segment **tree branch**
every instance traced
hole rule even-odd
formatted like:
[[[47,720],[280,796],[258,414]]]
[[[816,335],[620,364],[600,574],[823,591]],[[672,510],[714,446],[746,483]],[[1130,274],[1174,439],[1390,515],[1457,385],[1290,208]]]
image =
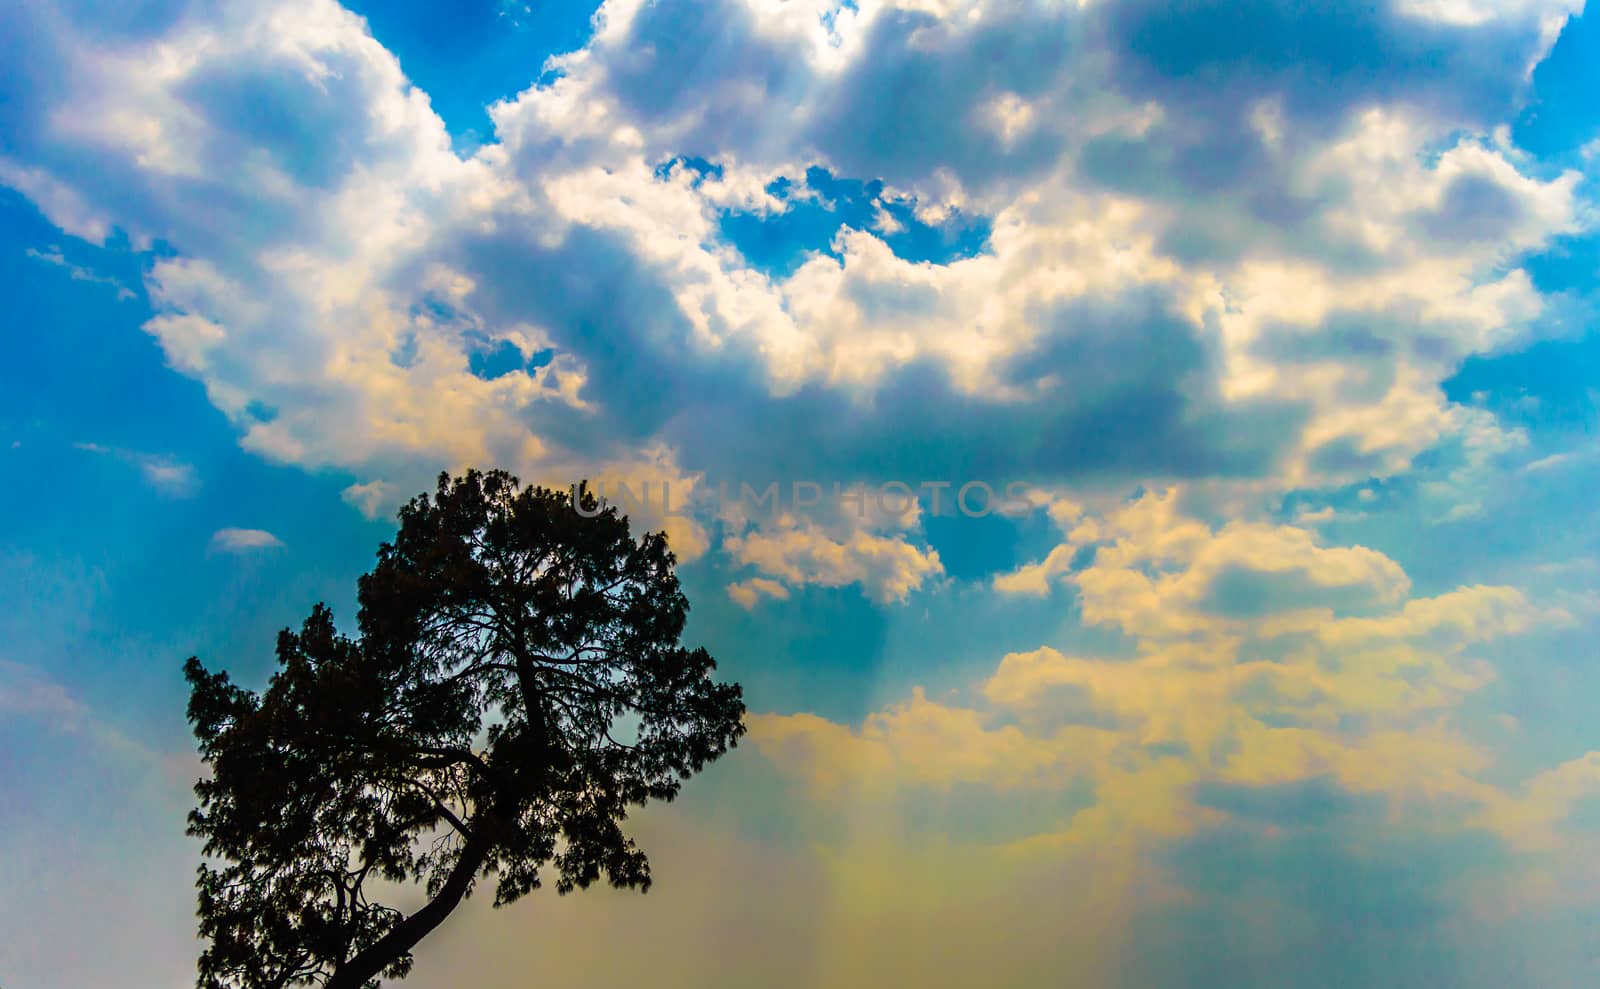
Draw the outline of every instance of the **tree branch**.
[[[468,891],[477,873],[487,859],[491,842],[481,837],[467,841],[458,860],[437,896],[426,905],[402,921],[375,942],[338,966],[323,989],[362,989],[396,961],[408,954],[413,947],[436,928],[457,907]]]

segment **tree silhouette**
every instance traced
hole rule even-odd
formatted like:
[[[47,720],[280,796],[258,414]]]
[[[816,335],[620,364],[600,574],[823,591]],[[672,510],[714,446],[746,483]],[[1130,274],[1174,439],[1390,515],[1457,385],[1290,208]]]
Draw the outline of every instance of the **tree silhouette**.
[[[630,806],[674,798],[684,780],[730,748],[744,732],[740,687],[711,680],[715,664],[706,651],[678,645],[687,610],[663,533],[632,540],[626,520],[579,488],[580,512],[567,492],[525,487],[505,472],[440,475],[436,496],[419,495],[399,512],[400,530],[359,585],[359,637],[341,636],[327,607],[317,605],[298,633],[282,631],[276,648],[280,667],[261,696],[188,659],[189,717],[212,776],[198,783],[188,831],[204,839],[208,863],[199,868],[200,987],[363,989],[410,972],[413,948],[457,907],[479,878],[496,877],[495,906],[515,901],[552,873],[562,894],[606,877],[615,887],[649,888],[648,858],[619,827]],[[408,914],[373,897],[406,884],[422,884],[427,903]]]

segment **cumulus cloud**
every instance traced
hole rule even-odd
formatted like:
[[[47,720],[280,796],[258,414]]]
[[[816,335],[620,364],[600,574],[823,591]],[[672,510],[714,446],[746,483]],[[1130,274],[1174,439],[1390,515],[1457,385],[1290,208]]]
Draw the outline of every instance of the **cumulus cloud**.
[[[1529,5],[1466,17],[1360,7],[1336,18],[1262,2],[1250,15],[1126,3],[1052,9],[993,3],[962,13],[923,6],[669,8],[609,3],[588,46],[554,61],[548,80],[493,108],[497,139],[466,159],[452,152],[442,123],[358,17],[326,1],[304,7],[236,3],[174,11],[157,32],[93,38],[30,7],[42,43],[21,76],[40,82],[17,122],[23,137],[1,175],[71,233],[101,239],[110,224],[175,249],[149,271],[153,334],[174,368],[200,379],[251,449],[275,461],[356,470],[367,485],[413,489],[439,466],[494,462],[560,484],[603,469],[646,470],[637,451],[650,445],[685,478],[744,464],[769,473],[823,465],[859,477],[919,461],[912,434],[958,458],[1007,473],[1092,485],[1228,475],[1302,486],[1405,470],[1417,455],[1467,427],[1436,387],[1462,357],[1529,332],[1543,302],[1506,260],[1577,224],[1576,175],[1536,172],[1493,134],[1566,5]],[[939,263],[897,257],[883,221],[844,227],[788,275],[755,267],[719,225],[729,211],[774,217],[794,208],[811,166],[885,183],[886,193],[932,223],[958,209],[992,221],[983,253]],[[1287,65],[1265,25],[1282,35],[1319,39]],[[240,128],[244,106],[277,108],[280,126]],[[476,363],[488,351],[516,356],[508,372],[487,376]],[[908,94],[888,119],[870,95],[889,88]],[[717,166],[709,178],[670,164],[693,158]],[[1193,38],[1232,39],[1215,52]]]
[[[1105,494],[1142,482],[1233,480],[1267,494],[1402,472],[1443,443],[1463,444],[1465,471],[1434,490],[1444,514],[1471,511],[1472,470],[1516,442],[1498,423],[1450,404],[1438,387],[1464,357],[1536,334],[1546,302],[1515,260],[1584,222],[1578,174],[1536,167],[1499,132],[1567,5],[1358,7],[1336,12],[1268,2],[1178,9],[1141,2],[1043,8],[1024,4],[606,5],[585,48],[555,59],[543,81],[491,109],[497,137],[467,158],[454,153],[442,122],[359,18],[327,0],[307,5],[241,4],[175,8],[152,29],[90,32],[37,6],[16,15],[43,39],[17,74],[38,88],[6,110],[19,136],[0,173],[67,232],[95,240],[120,227],[139,245],[168,244],[146,277],[155,315],[146,326],[173,368],[200,381],[252,451],[274,461],[354,472],[345,499],[374,516],[443,467],[503,463],[531,480],[658,479],[689,493],[708,476],[885,478],[943,463]],[[1447,604],[1419,604],[1397,563],[1367,546],[1326,547],[1308,529],[1241,519],[1217,526],[1178,516],[1170,496],[1147,495],[1120,511],[1072,521],[1055,552],[993,581],[998,591],[1037,594],[1069,584],[1088,622],[1119,630],[1163,656],[1259,634],[1391,643],[1394,628],[1475,636],[1498,619],[1446,617]],[[859,585],[879,603],[898,602],[941,578],[939,555],[910,529],[796,519],[726,529],[720,549],[741,573],[729,592],[747,608],[807,586]],[[806,177],[819,168],[838,178],[881,181],[868,221],[838,226],[787,271],[758,265],[722,224],[730,215],[775,219],[819,198]],[[890,201],[934,226],[958,212],[987,220],[983,250],[941,260],[908,260],[891,247]],[[667,527],[685,559],[708,550],[718,520],[644,511],[638,521]],[[175,491],[194,483],[183,465],[140,459],[147,480]],[[1456,605],[1517,611],[1516,601],[1462,598]],[[1292,685],[1303,701],[1333,688],[1314,679]],[[1373,672],[1372,690],[1417,697]],[[1287,697],[1280,673],[1254,680]]]
[[[1320,545],[1303,529],[1232,524],[1215,529],[1174,512],[1174,497],[1154,493],[1104,517],[1088,512],[1075,522],[1072,536],[1098,544],[1093,564],[1073,571],[1085,623],[1116,628],[1128,638],[1131,654],[1074,654],[1049,646],[1008,654],[971,689],[935,699],[920,689],[851,726],[808,715],[758,716],[751,732],[759,750],[815,789],[819,799],[856,799],[923,786],[976,786],[997,792],[1086,786],[1097,796],[1075,813],[1013,840],[1025,846],[1097,848],[1130,840],[1165,843],[1220,824],[1228,808],[1204,796],[1218,787],[1322,785],[1448,816],[1457,832],[1496,822],[1497,831],[1514,843],[1529,799],[1486,775],[1493,761],[1481,743],[1450,725],[1455,712],[1496,677],[1479,651],[1494,641],[1572,622],[1570,614],[1532,603],[1516,588],[1469,586],[1431,596],[1412,596],[1408,577],[1390,558],[1360,547]],[[1576,785],[1533,782],[1528,794],[1566,792]]]
[[[833,506],[834,512],[817,517],[786,512],[767,519],[742,518],[744,525],[729,525],[721,544],[732,565],[753,568],[763,576],[737,584],[731,591],[743,606],[752,607],[760,596],[785,598],[788,588],[812,584],[824,587],[860,586],[877,603],[904,602],[910,594],[938,580],[944,573],[937,551],[915,543],[909,530],[917,524],[917,511],[901,516],[889,516],[874,507],[866,518],[855,514],[847,507]],[[728,514],[731,523],[742,519],[741,505]]]

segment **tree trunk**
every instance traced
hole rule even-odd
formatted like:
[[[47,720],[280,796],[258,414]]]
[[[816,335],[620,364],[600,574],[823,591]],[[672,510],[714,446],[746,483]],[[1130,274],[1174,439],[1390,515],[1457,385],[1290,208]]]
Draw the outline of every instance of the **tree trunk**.
[[[459,904],[488,855],[492,843],[489,836],[495,833],[490,821],[474,821],[473,836],[463,848],[461,856],[440,892],[433,900],[403,921],[376,942],[340,966],[323,989],[362,989],[388,966],[408,952],[439,925]],[[514,649],[519,685],[523,691],[524,707],[537,752],[536,772],[542,782],[548,779],[553,748],[546,714],[539,696],[534,664],[520,643]]]
[[[487,857],[491,844],[486,838],[476,837],[466,843],[459,859],[440,892],[433,900],[398,924],[377,941],[340,966],[325,985],[324,989],[362,989],[394,961],[403,956],[432,931],[458,906]]]

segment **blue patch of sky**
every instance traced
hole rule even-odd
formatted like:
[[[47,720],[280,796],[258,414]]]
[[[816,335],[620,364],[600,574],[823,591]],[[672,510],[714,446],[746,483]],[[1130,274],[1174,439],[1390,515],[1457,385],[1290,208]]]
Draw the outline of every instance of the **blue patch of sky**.
[[[469,354],[469,371],[482,380],[493,380],[518,371],[531,372],[550,363],[555,352],[550,349],[540,350],[530,357],[525,357],[521,349],[508,339],[487,344]]]
[[[992,225],[990,218],[954,211],[939,224],[929,224],[916,217],[914,201],[885,196],[882,180],[862,180],[837,176],[823,167],[808,167],[802,187],[783,177],[768,185],[767,192],[785,203],[784,211],[768,214],[728,210],[720,219],[721,236],[738,249],[750,265],[775,277],[788,276],[816,253],[839,257],[832,244],[842,227],[875,232],[904,261],[943,264],[983,253],[988,243]],[[703,175],[720,175],[718,167],[699,159],[674,159]]]
[[[1451,472],[1461,467],[1459,452],[1445,446],[1417,457],[1410,472],[1393,478],[1371,480],[1330,493],[1297,492],[1284,501],[1283,519],[1292,522],[1302,508],[1332,507],[1338,513],[1333,519],[1312,523],[1330,545],[1372,545],[1396,561],[1411,579],[1410,597],[1429,597],[1474,584],[1528,586],[1545,582],[1538,565],[1600,554],[1600,517],[1592,511],[1593,493],[1600,481],[1600,461],[1582,456],[1538,470],[1501,469],[1490,483],[1480,479],[1450,480]],[[1482,509],[1451,516],[1452,506],[1471,506],[1474,501]],[[1574,441],[1556,449],[1566,452],[1580,447],[1581,438],[1568,434]],[[1540,449],[1518,455],[1518,461],[1549,455]],[[1370,500],[1359,497],[1362,490],[1375,492]],[[1431,487],[1441,481],[1447,485],[1443,493]]]
[[[1591,294],[1600,284],[1600,234],[1586,232],[1556,237],[1542,249],[1520,258],[1518,264],[1526,273],[1536,288],[1543,293],[1557,293],[1568,292],[1580,295]]]
[[[982,517],[970,517],[947,509],[937,515],[928,510],[921,522],[929,546],[937,552],[947,575],[958,580],[980,579],[997,573],[1010,571],[1027,562],[1025,551],[1030,541],[1025,537],[1024,528],[1031,534],[1049,525],[1040,513],[1017,521],[993,514]],[[945,491],[942,499],[947,502],[953,498],[953,492]],[[975,494],[973,504],[978,505]]]
[[[418,356],[418,342],[414,333],[406,333],[398,344],[390,351],[389,358],[392,364],[397,367],[408,369],[414,365]]]
[[[239,430],[207,400],[203,385],[168,368],[157,342],[140,328],[151,314],[141,283],[151,259],[114,240],[103,248],[65,238],[19,196],[0,193],[0,289],[8,300],[0,375],[0,512],[0,634],[5,660],[33,667],[107,712],[130,734],[176,744],[184,741],[182,662],[189,653],[240,672],[257,687],[270,665],[277,630],[301,622],[313,602],[327,600],[347,627],[352,623],[354,578],[369,566],[378,542],[393,531],[389,521],[369,522],[341,500],[340,490],[361,478],[272,464],[239,448]],[[284,548],[242,556],[211,551],[211,536],[222,528],[265,529],[283,541]],[[148,463],[192,470],[193,483],[174,487],[150,483]],[[253,411],[256,420],[270,419],[276,411],[264,406]]]
[[[345,6],[364,16],[374,37],[398,57],[407,78],[428,94],[435,111],[443,119],[458,153],[466,154],[493,140],[493,126],[486,107],[497,101],[511,98],[547,76],[544,70],[548,58],[580,49],[592,35],[592,17],[599,4],[582,0],[552,2],[505,0],[461,0],[449,4],[432,0],[349,0]]]
[[[1071,590],[1061,585],[1047,598],[993,594],[988,577],[998,571],[1041,558],[1060,538],[1048,529],[1042,512],[1018,524],[1004,519],[946,518],[929,537],[953,583],[932,576],[902,602],[876,603],[858,585],[790,587],[787,599],[763,599],[750,611],[727,597],[727,584],[758,575],[715,553],[680,567],[686,593],[693,604],[685,639],[710,650],[725,673],[744,684],[747,701],[754,711],[805,712],[852,724],[885,704],[902,702],[914,686],[926,687],[930,695],[965,687],[991,674],[1002,655],[1046,645],[1098,655],[1118,655],[1128,650],[1119,635],[1081,627]],[[972,544],[999,539],[1007,548],[986,551]],[[925,513],[922,524],[926,530],[934,517]]]
[[[807,711],[835,720],[858,721],[873,709],[889,616],[865,597],[857,586],[796,588],[788,600],[764,600],[748,611],[730,598],[725,589],[732,580],[747,578],[755,574],[731,571],[722,561],[708,557],[679,568],[684,590],[692,605],[684,641],[709,649],[723,674],[743,684],[746,702],[753,710],[786,713]]]
[[[1487,408],[1508,424],[1522,425],[1535,430],[1592,430],[1596,423],[1596,410],[1600,395],[1600,335],[1592,332],[1576,340],[1543,340],[1519,352],[1471,357],[1442,385],[1445,395],[1450,401]]]
[[[257,423],[266,424],[273,422],[278,418],[279,412],[276,408],[259,400],[251,400],[245,407],[244,412],[249,419]]]
[[[1567,155],[1600,135],[1600,103],[1594,96],[1600,89],[1600,13],[1587,9],[1583,15],[1571,17],[1548,55],[1536,68],[1533,75],[1534,96],[1512,127],[1512,138],[1517,145],[1539,156]]]
[[[1051,583],[1047,596],[995,593],[989,580],[955,583],[938,591],[936,599],[928,591],[912,595],[906,603],[886,607],[889,623],[877,672],[878,704],[903,702],[914,687],[924,687],[930,697],[965,696],[972,686],[992,676],[1003,656],[1048,646],[1069,654],[1114,659],[1134,655],[1134,643],[1115,627],[1084,625],[1076,589],[1060,579]],[[1029,554],[1030,560],[1042,558],[1043,553]]]
[[[1044,510],[1034,511],[1017,518],[994,512],[980,516],[975,513],[985,511],[983,492],[977,488],[969,492],[968,506],[972,514],[962,512],[956,502],[959,492],[959,481],[940,491],[939,511],[934,513],[931,492],[923,491],[921,528],[929,547],[938,554],[946,575],[958,581],[984,581],[1041,559],[1062,541],[1062,534]],[[1085,546],[1075,555],[1070,568],[1074,573],[1092,563],[1093,549]],[[997,499],[1004,499],[1003,484],[991,484]]]

